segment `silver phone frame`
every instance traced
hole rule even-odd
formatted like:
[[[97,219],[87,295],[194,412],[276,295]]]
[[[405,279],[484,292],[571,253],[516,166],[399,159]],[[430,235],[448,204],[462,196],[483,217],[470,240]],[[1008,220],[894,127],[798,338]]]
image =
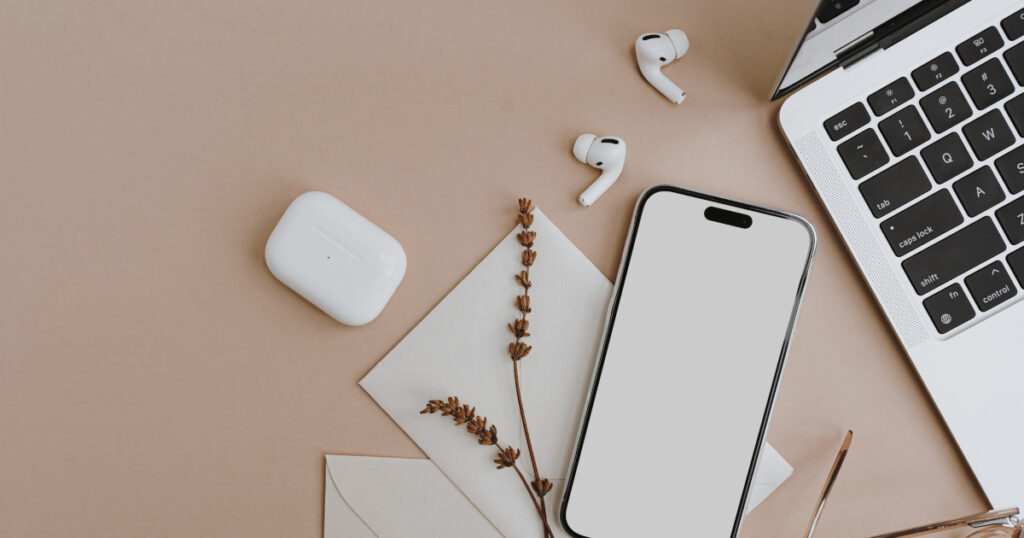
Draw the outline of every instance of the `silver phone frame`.
[[[588,538],[570,528],[566,515],[566,509],[571,493],[578,460],[581,452],[597,388],[621,293],[644,205],[651,196],[659,192],[670,192],[748,211],[794,221],[802,225],[809,233],[810,245],[802,274],[798,285],[793,308],[760,427],[730,537],[736,538],[739,533],[748,496],[757,468],[762,447],[774,406],[776,396],[806,288],[817,247],[817,234],[813,225],[805,218],[793,213],[726,198],[668,184],[657,184],[642,192],[636,203],[608,308],[601,342],[591,377],[587,399],[577,432],[572,457],[565,480],[565,486],[559,509],[559,518],[562,529],[575,538]]]

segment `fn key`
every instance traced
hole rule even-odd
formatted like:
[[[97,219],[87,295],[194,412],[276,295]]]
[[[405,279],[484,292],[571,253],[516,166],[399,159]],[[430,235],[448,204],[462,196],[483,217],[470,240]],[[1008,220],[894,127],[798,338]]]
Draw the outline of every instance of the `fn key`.
[[[941,335],[950,331],[975,317],[975,313],[965,293],[960,284],[955,284],[940,291],[924,301],[924,306],[937,330]]]

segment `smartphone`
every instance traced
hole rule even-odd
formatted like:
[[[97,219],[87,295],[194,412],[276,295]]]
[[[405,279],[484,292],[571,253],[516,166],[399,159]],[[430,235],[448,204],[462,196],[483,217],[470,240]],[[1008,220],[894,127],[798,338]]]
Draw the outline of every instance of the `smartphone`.
[[[638,199],[622,260],[560,510],[563,527],[573,536],[592,538],[631,536],[699,536],[704,538],[737,537],[816,246],[816,234],[811,224],[800,216],[666,185],[649,188]]]

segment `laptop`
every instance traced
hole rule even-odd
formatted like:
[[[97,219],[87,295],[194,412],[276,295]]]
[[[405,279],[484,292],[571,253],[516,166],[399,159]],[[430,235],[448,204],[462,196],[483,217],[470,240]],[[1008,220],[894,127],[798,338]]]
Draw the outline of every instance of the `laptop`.
[[[1024,2],[1020,0],[828,0],[819,5],[776,87],[773,100],[788,95],[779,112],[781,129],[993,507],[1024,506],[1024,229]]]

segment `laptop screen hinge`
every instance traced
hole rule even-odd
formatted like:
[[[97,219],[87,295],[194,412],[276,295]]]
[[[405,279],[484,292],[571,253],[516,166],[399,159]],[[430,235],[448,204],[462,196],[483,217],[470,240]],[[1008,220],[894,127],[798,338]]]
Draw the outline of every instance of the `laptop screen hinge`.
[[[875,32],[872,30],[862,35],[836,50],[835,54],[841,66],[845,68],[859,61],[879,49],[878,43],[875,39]]]

